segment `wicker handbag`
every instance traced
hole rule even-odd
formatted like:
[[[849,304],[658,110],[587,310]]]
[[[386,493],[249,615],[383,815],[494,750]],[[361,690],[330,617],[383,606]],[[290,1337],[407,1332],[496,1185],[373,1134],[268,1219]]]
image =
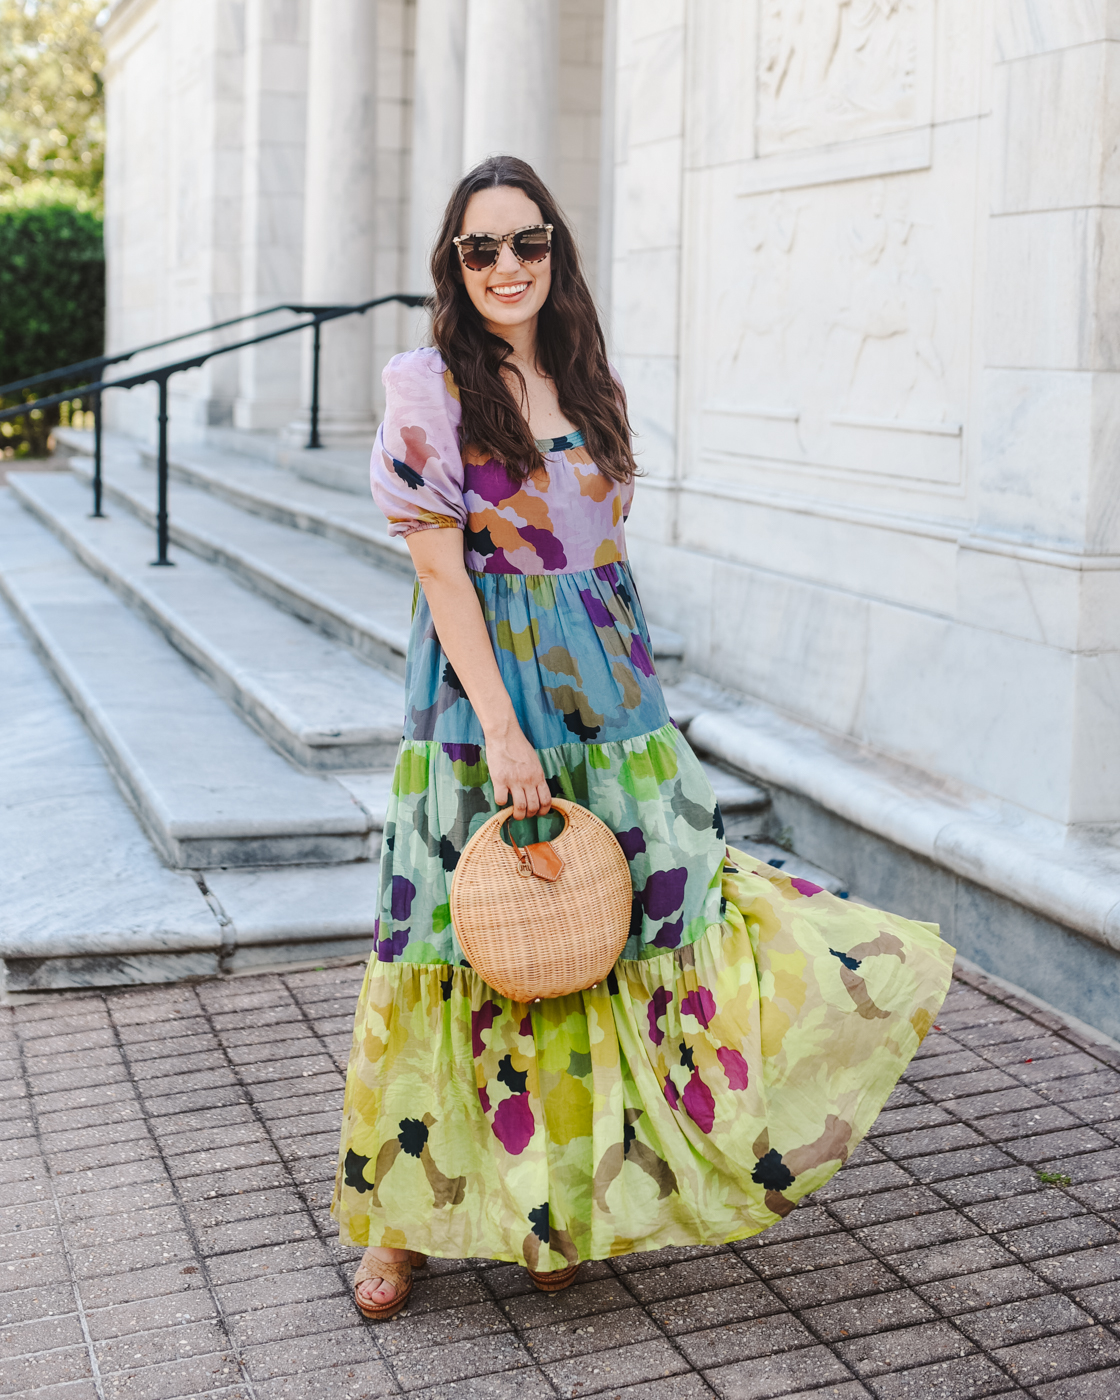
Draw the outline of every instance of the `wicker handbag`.
[[[454,931],[473,969],[498,993],[520,1003],[558,997],[593,986],[605,978],[622,951],[629,932],[633,892],[627,859],[610,829],[590,811],[575,803],[554,797],[552,805],[566,821],[557,837],[521,847],[503,841],[502,828],[512,815],[512,807],[493,816],[483,824],[464,848],[453,877],[449,904]]]

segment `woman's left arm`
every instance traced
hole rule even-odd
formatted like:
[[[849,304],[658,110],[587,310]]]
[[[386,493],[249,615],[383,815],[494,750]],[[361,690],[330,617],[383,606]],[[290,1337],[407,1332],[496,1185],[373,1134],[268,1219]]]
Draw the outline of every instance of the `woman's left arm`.
[[[465,568],[462,530],[448,528],[412,531],[406,538],[430,610],[440,644],[463,687],[483,729],[487,765],[499,807],[511,798],[515,820],[549,811],[551,796],[537,753],[524,734],[499,670],[476,590]]]

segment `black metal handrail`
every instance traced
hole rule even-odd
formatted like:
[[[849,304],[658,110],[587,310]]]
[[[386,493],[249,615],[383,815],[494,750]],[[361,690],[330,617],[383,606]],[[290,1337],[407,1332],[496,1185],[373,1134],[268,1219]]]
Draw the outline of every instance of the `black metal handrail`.
[[[313,332],[312,383],[308,448],[320,448],[319,418],[320,400],[319,391],[321,328],[326,321],[363,313],[377,306],[395,302],[411,307],[428,305],[429,297],[414,294],[396,293],[352,305],[312,306],[290,305],[244,316],[204,329],[214,330],[281,309],[309,315],[309,319],[230,344],[214,347],[191,357],[153,367],[119,379],[95,381],[0,411],[0,422],[23,416],[32,411],[80,398],[90,398],[93,404],[94,430],[93,518],[102,518],[102,461],[101,394],[111,388],[129,389],[151,381],[158,385],[158,444],[157,555],[154,565],[168,566],[173,563],[167,556],[169,539],[167,429],[167,384],[172,374],[199,367],[212,358],[311,328]],[[186,333],[115,357],[102,357],[33,378],[41,382],[61,377],[84,366],[105,365],[195,334],[203,334],[206,330]],[[31,381],[21,381],[0,388],[9,390],[30,385]]]
[[[126,362],[137,355],[187,339],[225,329],[231,326],[286,310],[301,314],[309,309],[293,304],[278,304],[271,307],[248,313],[203,327],[179,333],[154,342],[110,355],[101,355],[5,384],[0,385],[0,396],[41,384],[91,371],[99,372],[109,365]]]

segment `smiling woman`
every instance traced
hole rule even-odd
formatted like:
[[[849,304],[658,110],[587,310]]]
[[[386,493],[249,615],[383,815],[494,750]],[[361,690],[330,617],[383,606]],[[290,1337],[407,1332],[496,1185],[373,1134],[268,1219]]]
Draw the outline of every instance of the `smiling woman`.
[[[553,225],[541,223],[539,209],[522,190],[503,186],[474,193],[463,216],[464,226],[506,228],[518,219],[532,218],[537,221],[501,234],[463,234],[452,240],[462,261],[458,274],[487,334],[513,347],[501,366],[502,379],[511,391],[521,390],[521,402],[516,406],[535,437],[552,437],[574,430],[559,408],[558,395],[536,357],[536,321],[552,289],[551,244]]]
[[[580,428],[590,460],[607,480],[630,483],[636,472],[622,390],[610,367],[593,299],[583,276],[573,234],[547,188],[527,165],[507,157],[485,162],[463,180],[450,201],[435,246],[431,267],[437,295],[432,337],[454,375],[461,411],[461,437],[503,464],[515,479],[525,480],[544,465],[538,443]]]
[[[572,1282],[580,1262],[673,1245],[717,1244],[765,1230],[838,1171],[867,1131],[934,1018],[948,987],[953,952],[932,927],[856,906],[726,848],[720,811],[701,765],[667,711],[623,535],[636,477],[623,391],[612,370],[569,228],[548,191],[525,163],[503,156],[475,168],[453,194],[433,253],[435,346],[396,357],[384,372],[388,408],[372,456],[372,489],[395,534],[406,538],[419,578],[407,669],[408,713],[384,831],[378,937],[356,1013],[333,1210],[344,1242],[369,1246],[355,1281],[356,1303],[367,1318],[389,1318],[408,1300],[412,1267],[424,1256],[501,1258],[526,1264],[537,1287],[552,1291]],[[627,860],[634,893],[628,942],[608,979],[586,991],[524,1005],[496,993],[468,963],[450,920],[450,882],[467,841],[498,808],[511,801],[520,845],[549,840],[542,828],[554,795],[587,807],[612,830]]]

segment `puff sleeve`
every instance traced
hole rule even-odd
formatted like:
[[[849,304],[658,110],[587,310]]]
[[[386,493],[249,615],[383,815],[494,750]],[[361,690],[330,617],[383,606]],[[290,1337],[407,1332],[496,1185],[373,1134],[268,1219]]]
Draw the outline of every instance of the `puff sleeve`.
[[[398,355],[388,363],[381,378],[386,390],[386,417],[379,428],[371,460],[371,488],[374,499],[389,521],[389,535],[404,536],[425,528],[464,528],[468,516],[463,499],[463,467],[458,438],[461,409],[439,352],[429,348]]]

